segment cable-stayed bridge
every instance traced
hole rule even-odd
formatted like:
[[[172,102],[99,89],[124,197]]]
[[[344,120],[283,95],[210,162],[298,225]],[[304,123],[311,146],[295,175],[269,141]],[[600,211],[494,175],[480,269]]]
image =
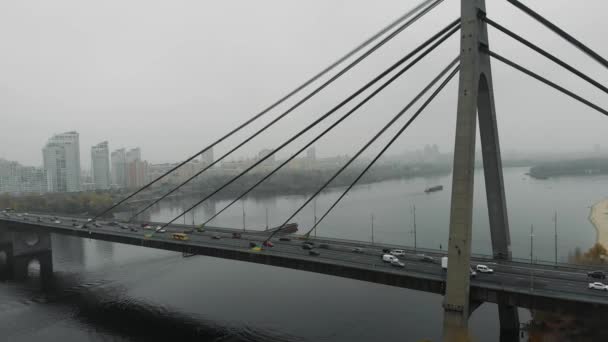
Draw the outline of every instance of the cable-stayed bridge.
[[[293,268],[427,291],[444,295],[446,340],[460,335],[452,331],[466,330],[469,315],[477,306],[486,301],[498,304],[501,326],[504,331],[516,331],[519,327],[516,307],[545,309],[558,305],[579,310],[602,310],[608,302],[604,293],[587,290],[586,268],[581,266],[528,264],[513,260],[503,177],[491,65],[493,59],[554,89],[557,95],[565,96],[604,115],[608,115],[608,111],[580,94],[541,75],[492,49],[488,37],[488,26],[509,37],[606,94],[606,86],[502,24],[498,18],[486,12],[485,0],[461,0],[461,12],[417,46],[344,99],[337,99],[335,105],[286,140],[279,142],[273,150],[194,203],[180,214],[149,232],[110,225],[112,212],[129,203],[157,182],[261,118],[274,112],[289,99],[296,99],[295,103],[196,173],[164,194],[139,208],[124,223],[134,225],[142,214],[268,130],[280,121],[288,119],[291,113],[372,55],[381,53],[381,48],[424,16],[428,16],[445,0],[426,0],[280,99],[143,187],[86,221],[64,224],[80,217],[53,220],[40,214],[33,222],[11,212],[0,218],[4,230],[0,242],[18,265],[32,255],[51,251],[49,233],[65,234],[116,242]],[[341,240],[311,238],[311,232],[315,230],[366,173],[442,92],[458,73],[459,77],[448,252],[449,266],[445,272],[437,260],[443,255],[435,251],[428,251],[434,262],[402,247]],[[370,133],[370,138],[357,152],[301,204],[279,227],[285,227],[336,178],[392,128],[397,130],[367,164],[353,181],[311,227],[307,227],[297,239],[280,239],[282,229],[265,232],[244,232],[239,239],[230,237],[238,231],[210,226],[213,220],[275,174],[304,151],[353,117],[367,104],[450,39],[458,39],[461,47],[436,70],[432,71],[428,81],[379,131]],[[223,208],[196,225],[201,231],[176,224],[179,219],[223,190],[288,146],[300,146],[298,150],[261,177]],[[493,255],[476,257],[471,254],[475,147],[478,122],[481,142]],[[608,68],[608,61],[578,39],[518,0],[504,0],[586,54],[590,61]],[[381,262],[383,249],[405,249],[402,259],[407,262],[404,268]],[[495,264],[497,271],[492,277],[483,274],[471,279],[470,266],[478,262]],[[334,121],[305,143],[302,138],[311,130],[321,127],[331,117]],[[304,248],[301,239],[315,243]],[[181,238],[173,233],[186,234]]]

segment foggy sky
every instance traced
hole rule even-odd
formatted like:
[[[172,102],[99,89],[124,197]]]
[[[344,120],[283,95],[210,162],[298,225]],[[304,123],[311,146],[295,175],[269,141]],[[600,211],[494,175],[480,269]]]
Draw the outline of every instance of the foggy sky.
[[[90,165],[90,146],[108,139],[111,149],[141,146],[143,158],[153,162],[181,161],[276,100],[375,32],[416,5],[418,0],[388,0],[378,1],[328,0],[300,1],[271,0],[197,1],[112,0],[89,2],[77,0],[4,1],[0,7],[0,157],[30,165],[42,165],[41,149],[51,134],[74,130],[80,133],[81,162],[83,169]],[[493,67],[500,138],[503,150],[589,150],[597,143],[607,150],[608,118],[493,60]],[[448,0],[329,88],[234,156],[241,157],[274,147],[326,111],[456,17],[460,9],[458,0]],[[319,156],[352,153],[393,116],[459,52],[456,36],[346,121],[344,125],[315,145]],[[606,39],[608,3],[602,0],[540,0],[524,2],[608,58]],[[608,71],[503,0],[488,0],[488,16],[561,57],[602,83],[608,85]],[[444,153],[453,150],[457,77],[390,151],[395,153],[437,142]],[[492,49],[607,108],[608,96],[496,31],[489,29]],[[276,109],[268,117],[217,147],[216,157],[281,112]],[[283,157],[312,138],[314,130],[278,156]],[[286,109],[295,99],[278,109]],[[380,141],[372,151],[380,149]]]

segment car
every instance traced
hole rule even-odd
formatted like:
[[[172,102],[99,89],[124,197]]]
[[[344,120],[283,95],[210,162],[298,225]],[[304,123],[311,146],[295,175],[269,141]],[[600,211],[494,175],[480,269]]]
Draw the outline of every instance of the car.
[[[121,224],[117,223],[119,222],[113,221],[107,224],[110,226],[118,226]]]
[[[490,268],[484,265],[480,265],[482,264],[476,266],[476,270],[481,273],[493,273],[493,269]]]
[[[315,247],[313,246],[305,243],[305,244],[302,245],[302,249],[309,250],[311,250]]]
[[[279,241],[290,241],[292,240],[288,237],[281,237],[280,236]]]
[[[151,225],[145,224],[147,225],[143,225],[142,228],[147,230],[151,230],[154,229]]]
[[[351,250],[353,253],[357,253],[360,254],[364,252],[364,250],[363,249],[359,247],[356,247]]]
[[[470,277],[474,277],[478,274],[473,270],[474,269],[470,267],[469,269],[470,271]]]
[[[424,254],[420,254],[418,255],[417,255],[420,261],[433,263],[436,260],[432,257]]]
[[[205,232],[205,229],[202,227],[197,227],[196,230],[198,232]]]
[[[76,226],[74,227],[79,226],[79,223],[78,222],[74,222],[73,221],[72,226]]]
[[[262,248],[258,246],[253,246],[255,247],[251,248],[251,250],[257,252],[262,251]]]
[[[20,214],[17,214],[18,217],[22,217],[23,215],[19,213]]]
[[[315,243],[311,241],[306,241],[302,244],[307,244],[313,246],[315,245]]]
[[[96,222],[92,224],[94,225],[94,226],[98,228],[102,227],[103,226],[99,223]]]
[[[217,239],[217,240],[221,239],[221,236],[217,234],[216,234],[212,236],[213,239]]]
[[[37,222],[42,222],[42,220],[39,216],[37,219]]]
[[[24,221],[28,221],[29,220],[28,217],[25,216],[22,218]]]
[[[160,228],[162,227],[157,227],[155,230],[156,233],[165,233],[166,231],[167,230]]]
[[[603,284],[604,283],[598,282],[592,282],[594,283],[589,283],[588,288],[591,289],[599,290],[608,291],[608,286]]]
[[[403,256],[405,255],[405,251],[400,249],[394,249],[390,251],[390,254],[394,256]]]
[[[132,227],[131,226],[130,231],[135,232],[139,231],[138,230],[136,227]]]
[[[263,244],[263,246],[270,247],[274,247],[274,244],[270,241],[264,241]]]
[[[141,228],[151,227],[149,224],[144,222],[145,223],[141,223]]]
[[[253,247],[252,248],[257,246],[258,245],[254,242],[249,242],[249,247]]]
[[[319,248],[326,249],[330,249],[330,245],[326,243],[323,243],[319,245]]]
[[[61,224],[61,221],[59,220],[54,220],[53,223],[57,224]]]
[[[587,273],[587,277],[591,278],[600,279],[604,279],[606,278],[606,274],[604,272],[600,271],[592,271]]]
[[[401,268],[405,268],[405,264],[402,262],[398,260],[394,260],[390,262],[391,266]]]
[[[399,261],[399,259],[393,255],[389,254],[385,254],[382,256],[382,260],[385,262],[390,262],[388,263],[395,261]]]
[[[318,256],[321,254],[318,251],[314,250],[309,250],[309,255],[314,256]]]
[[[242,234],[237,232],[233,232],[232,234],[232,238],[236,239],[240,239],[242,236]]]
[[[129,227],[128,226],[124,224],[120,224],[119,227],[122,229],[129,229]]]

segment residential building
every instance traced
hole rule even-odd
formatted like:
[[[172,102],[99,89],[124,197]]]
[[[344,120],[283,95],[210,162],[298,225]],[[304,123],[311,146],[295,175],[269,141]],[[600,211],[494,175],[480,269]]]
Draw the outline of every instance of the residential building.
[[[0,193],[43,193],[47,191],[46,176],[44,169],[39,167],[23,166],[16,162],[0,159]]]
[[[50,192],[73,192],[80,191],[81,176],[80,163],[79,134],[74,131],[54,135],[50,138],[42,150],[43,154],[43,165],[47,179],[47,190]]]
[[[94,185],[94,189],[104,190],[109,189],[111,184],[110,171],[110,157],[109,152],[108,143],[109,142],[105,141],[91,147],[91,160],[92,182]]]
[[[134,148],[126,152],[126,172],[127,170],[126,184],[127,188],[136,188],[141,187],[145,184],[147,172],[147,162],[141,160],[141,152],[140,148]]]
[[[111,153],[112,177],[112,183],[114,187],[119,188],[123,188],[127,186],[127,174],[126,153],[124,148],[115,150]]]

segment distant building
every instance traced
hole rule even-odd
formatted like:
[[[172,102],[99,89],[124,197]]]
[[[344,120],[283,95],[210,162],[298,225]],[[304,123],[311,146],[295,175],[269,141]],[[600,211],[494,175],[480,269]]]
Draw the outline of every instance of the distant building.
[[[109,142],[105,141],[91,147],[91,161],[92,181],[94,189],[98,189],[102,190],[109,189],[112,182],[110,175],[110,157],[109,152],[108,143]]]
[[[73,192],[80,191],[81,179],[79,140],[79,134],[74,131],[51,136],[42,150],[43,154],[43,165],[46,175],[47,190],[50,192]]]
[[[127,175],[126,154],[125,149],[121,148],[116,150],[111,153],[112,183],[114,187],[121,188],[125,188],[127,185]]]
[[[0,193],[43,193],[47,191],[46,176],[44,169],[39,167],[23,166],[16,162],[0,159]]]
[[[270,157],[269,157],[260,164],[266,166],[273,165],[275,162],[275,154],[270,155],[272,153],[274,151],[271,149],[262,149],[258,154],[258,160],[262,159],[269,155]]]
[[[310,147],[306,152],[306,158],[310,161],[315,161],[316,159],[316,150],[314,146],[312,147]]]
[[[147,170],[147,162],[141,160],[141,152],[140,148],[134,148],[126,152],[126,184],[127,188],[136,188],[145,185]]]
[[[201,159],[201,162],[206,164],[208,165],[214,162],[214,154],[213,147],[211,148],[200,155]]]

